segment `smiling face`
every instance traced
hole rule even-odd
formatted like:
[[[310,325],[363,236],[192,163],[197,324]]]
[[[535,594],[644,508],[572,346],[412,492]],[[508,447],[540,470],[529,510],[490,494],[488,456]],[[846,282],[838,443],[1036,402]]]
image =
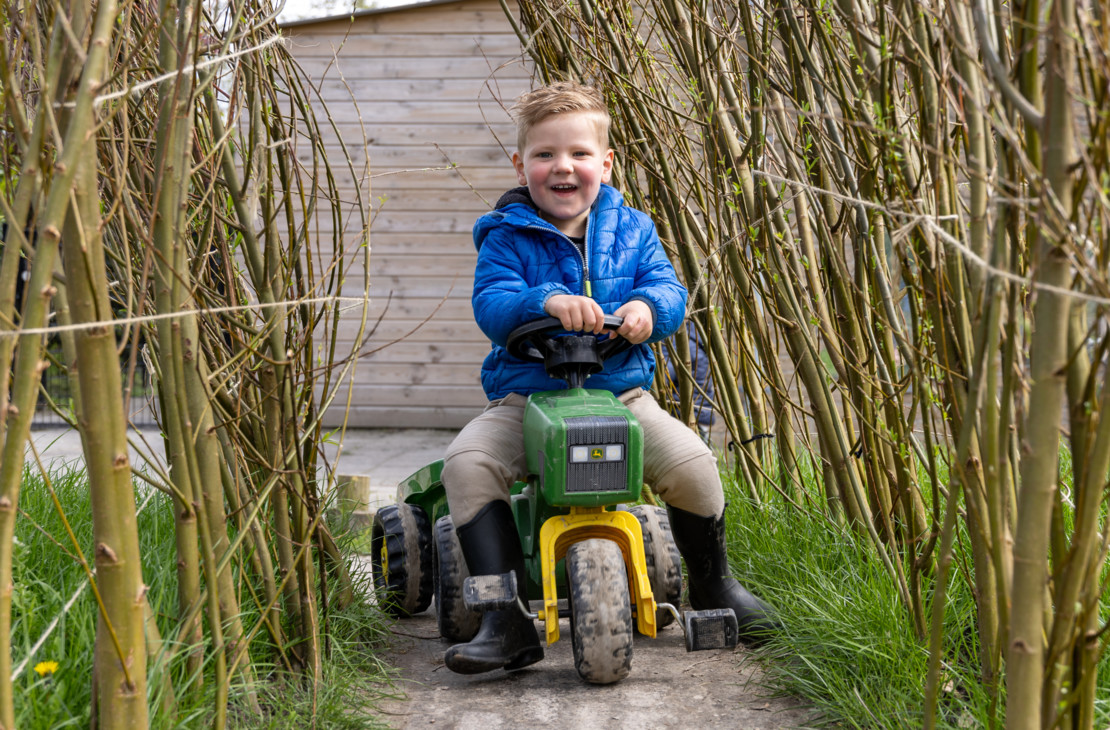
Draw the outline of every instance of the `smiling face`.
[[[601,184],[610,181],[614,153],[601,138],[596,118],[587,113],[569,112],[549,116],[530,128],[524,148],[512,155],[520,185],[526,185],[542,217],[568,236],[583,236],[591,206],[597,198]]]

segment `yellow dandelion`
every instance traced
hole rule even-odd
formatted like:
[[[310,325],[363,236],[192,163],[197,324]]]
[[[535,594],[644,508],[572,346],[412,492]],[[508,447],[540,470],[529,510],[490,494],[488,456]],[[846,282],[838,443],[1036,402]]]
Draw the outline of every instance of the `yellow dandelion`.
[[[52,675],[55,673],[59,666],[58,662],[54,661],[43,661],[34,666],[34,671],[40,676]]]

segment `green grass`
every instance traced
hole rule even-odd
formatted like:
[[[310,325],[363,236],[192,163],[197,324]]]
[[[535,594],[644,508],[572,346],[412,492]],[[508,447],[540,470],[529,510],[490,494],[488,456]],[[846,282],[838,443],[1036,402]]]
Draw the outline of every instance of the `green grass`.
[[[14,685],[17,727],[32,730],[90,726],[90,681],[97,616],[96,602],[86,586],[67,611],[64,606],[87,580],[45,484],[39,476],[26,473],[22,489],[14,555],[13,662],[17,668],[26,658],[28,664]],[[244,730],[319,727],[344,729],[385,727],[374,706],[390,693],[389,670],[375,658],[385,636],[385,621],[375,609],[358,601],[351,608],[327,615],[329,653],[323,665],[324,682],[315,697],[304,688],[303,682],[276,669],[276,656],[263,631],[251,646],[258,682],[256,690],[265,715],[261,718],[245,709],[240,688],[232,688],[228,727]],[[135,494],[138,504],[148,501],[138,518],[144,580],[164,639],[173,636],[177,611],[174,524],[170,501],[160,493],[142,489]],[[92,529],[88,487],[83,471],[71,467],[51,474],[51,481],[85,556],[91,555]],[[210,725],[214,683],[208,676],[201,696],[190,707],[179,703],[175,718],[158,714],[160,681],[149,677],[152,728],[191,728]],[[174,688],[180,699],[186,681],[179,666],[171,666]],[[31,655],[32,647],[57,617],[58,623],[45,643]],[[39,675],[34,668],[41,662],[57,662],[56,672]],[[255,615],[245,609],[244,620],[250,626]],[[358,587],[362,594],[368,593],[365,576]]]
[[[775,692],[801,698],[816,710],[820,725],[857,728],[921,728],[928,657],[927,643],[915,638],[909,613],[899,596],[895,582],[885,570],[866,537],[773,500],[758,507],[733,484],[727,484],[730,564],[741,582],[776,607],[786,629],[758,659]],[[979,678],[978,636],[974,598],[962,573],[971,569],[965,534],[956,544],[946,603],[941,690],[936,716],[939,728],[987,727],[992,716],[992,699]],[[1110,697],[1110,672],[1100,670],[1096,725],[1105,728]],[[997,709],[997,719],[1004,718],[1004,709]]]
[[[85,727],[89,725],[90,681],[98,610],[83,568],[43,479],[26,472],[22,486],[16,530],[12,640],[15,666],[27,659],[27,667],[15,684],[17,726],[23,728]],[[145,560],[144,578],[149,588],[148,599],[156,612],[162,613],[176,602],[176,575],[174,569],[173,515],[156,496],[138,516],[140,547]],[[52,484],[86,559],[91,559],[92,545],[91,508],[88,487],[83,472],[68,468],[51,475]],[[57,662],[57,671],[40,677],[33,668],[42,661]],[[45,643],[32,655],[32,647],[57,618],[58,623]],[[63,607],[73,598],[73,604],[67,611]]]
[[[766,651],[764,671],[777,690],[809,701],[827,724],[864,728],[920,728],[928,651],[914,636],[910,620],[894,584],[866,542],[830,524],[772,504],[759,509],[744,499],[733,495],[729,515],[730,562],[735,576],[777,608],[786,632]],[[953,583],[949,597],[949,632],[962,637],[963,623],[975,616],[970,598]],[[949,678],[962,694],[969,685],[967,672],[974,676],[972,655],[953,665]],[[968,712],[966,719],[977,718],[972,726],[980,726],[985,718],[961,698],[955,719]],[[959,653],[974,652],[973,643]]]

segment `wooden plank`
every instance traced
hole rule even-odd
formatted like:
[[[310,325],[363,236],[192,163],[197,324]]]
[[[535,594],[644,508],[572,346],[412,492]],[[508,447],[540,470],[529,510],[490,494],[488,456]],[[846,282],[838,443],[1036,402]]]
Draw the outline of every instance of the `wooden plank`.
[[[380,297],[393,293],[394,298],[400,296],[449,296],[453,291],[457,297],[469,296],[474,284],[474,266],[462,267],[453,272],[442,267],[424,268],[405,263],[403,258],[395,262],[371,264],[370,291]],[[354,296],[360,296],[362,289],[362,281],[356,283],[357,290]]]
[[[323,55],[304,56],[295,53],[297,62],[315,85],[327,80],[371,78],[384,79],[477,79],[484,80],[493,76],[496,89],[496,81],[519,81],[527,85],[531,77],[532,67],[529,62],[521,61],[498,64],[488,58],[480,56],[462,56],[452,60],[449,64],[421,56],[392,57],[375,54],[357,55],[344,47],[337,56]]]
[[[468,306],[457,315],[445,314],[446,308],[436,312],[429,312],[411,315],[397,309],[398,300],[392,300],[387,308],[383,299],[374,301],[381,304],[381,308],[371,309],[368,314],[364,337],[383,345],[389,342],[399,341],[413,334],[412,342],[433,343],[442,340],[446,346],[464,343],[477,343],[488,345],[488,340],[477,326]],[[361,308],[344,312],[357,312],[357,316],[341,317],[337,324],[329,320],[327,330],[329,338],[333,329],[337,328],[335,335],[339,343],[350,344],[357,336],[360,328]]]
[[[299,34],[291,37],[288,47],[292,56],[299,58],[323,57],[330,58],[340,52],[354,56],[412,57],[428,58],[481,57],[490,59],[495,66],[523,55],[518,37],[505,26],[505,32],[499,29],[476,33],[463,29],[454,34],[403,33],[351,35],[345,39],[342,34]]]
[[[437,212],[433,209],[425,212],[409,211],[399,211],[386,208],[374,215],[371,229],[371,236],[376,232],[421,232],[454,233],[460,235],[469,245],[472,226],[478,215],[472,212]],[[334,230],[330,221],[319,219],[313,224],[312,230],[320,235],[329,235]],[[360,229],[348,225],[346,232],[355,232]]]
[[[420,190],[408,189],[395,194],[384,191],[371,191],[374,196],[362,214],[352,204],[338,219],[325,210],[318,211],[307,220],[308,229],[326,242],[336,230],[348,234],[362,232],[368,223],[371,233],[419,231],[430,232],[461,232],[468,239],[474,221],[488,210],[489,197],[484,200],[470,190],[465,207],[438,203],[436,194],[424,196]],[[298,231],[306,225],[306,219],[298,215],[291,218],[293,224]],[[288,226],[288,221],[281,219],[277,228],[283,230]],[[456,191],[455,201],[465,199],[462,191]]]
[[[347,146],[376,145],[380,146],[409,145],[486,145],[498,147],[498,139],[508,148],[515,146],[515,126],[509,121],[498,122],[491,117],[488,124],[484,121],[480,123],[451,123],[427,124],[419,123],[403,124],[379,123],[371,125],[354,122],[345,122],[321,127],[321,140],[326,148],[339,147],[337,142],[340,138]],[[303,143],[298,139],[298,146]]]
[[[416,166],[443,166],[452,163],[476,167],[491,166],[511,167],[511,156],[516,146],[515,132],[493,134],[488,128],[476,129],[468,136],[453,134],[450,139],[440,139],[433,134],[422,138],[396,136],[393,141],[385,142],[373,134],[378,128],[368,124],[365,130],[369,133],[365,138],[355,131],[341,142],[335,138],[321,140],[324,153],[332,168],[346,167],[348,158],[360,167],[365,161],[368,150],[372,169],[386,168],[391,169]],[[298,143],[293,150],[294,156],[303,163],[309,163],[315,155],[320,155],[320,149],[311,147],[306,143]]]
[[[364,338],[364,346],[360,349],[361,357],[379,356],[378,362],[404,362],[410,364],[418,362],[455,362],[480,365],[488,353],[491,346],[488,340],[481,341],[468,339],[450,340],[446,342],[442,338],[405,333],[395,337],[388,337],[375,331],[368,339]],[[340,340],[336,344],[345,352],[350,352],[352,341]],[[443,352],[452,352],[449,360]],[[405,360],[406,357],[415,357],[415,360]]]
[[[427,406],[407,407],[399,407],[359,405],[352,407],[347,418],[347,425],[356,428],[413,428],[460,429],[481,412],[484,403],[480,406],[458,407]],[[323,421],[326,426],[333,427],[341,425],[343,421],[343,413],[340,406],[336,405],[325,414]]]
[[[453,211],[444,208],[441,213],[434,208],[424,211],[395,209],[387,205],[376,212],[371,232],[382,232],[386,230],[397,233],[413,231],[463,234],[469,249],[473,250],[471,243],[471,231],[474,223],[484,210],[463,210]]]
[[[376,75],[366,78],[351,76],[328,78],[316,84],[317,92],[325,102],[348,102],[354,100],[374,100],[378,102],[397,100],[428,100],[473,102],[477,100],[494,101],[499,98],[513,99],[530,87],[529,80],[522,78],[513,79],[510,89],[505,88],[509,79],[502,79],[497,97],[492,94],[487,82],[490,71],[475,77],[450,77],[403,79],[383,79]]]
[[[510,166],[496,168],[469,168],[439,171],[423,175],[405,171],[397,173],[378,169],[368,181],[370,194],[375,199],[386,195],[388,200],[398,204],[400,196],[408,196],[421,201],[425,195],[430,201],[439,195],[472,196],[476,202],[485,201],[485,209],[490,209],[503,192],[518,185],[515,173]],[[337,189],[341,192],[346,189],[341,187]]]
[[[465,235],[453,234],[442,236],[419,234],[415,237],[406,235],[372,235],[370,242],[370,266],[374,268],[379,257],[394,257],[415,254],[422,254],[431,256],[450,255],[476,255],[469,233]],[[349,281],[356,281],[361,287],[362,273],[361,269],[362,261],[361,251],[355,255],[349,249],[344,258],[346,275]],[[321,277],[322,267],[330,264],[334,257],[330,240],[322,242],[320,247],[314,251],[313,263],[315,267],[317,278]],[[418,239],[425,239],[432,242],[423,244]]]
[[[470,235],[416,232],[412,234],[383,231],[370,233],[370,246],[371,268],[377,256],[412,253],[416,252],[434,255],[466,252],[476,256]],[[310,239],[320,244],[314,250],[317,254],[315,260],[318,272],[324,261],[330,261],[332,256],[330,238],[317,237],[314,233],[310,233]],[[361,271],[349,270],[347,274],[348,282],[361,287]],[[356,257],[361,259],[362,254],[348,249],[346,261]],[[352,246],[359,245],[352,240],[347,243]],[[356,261],[357,265],[361,266],[361,261]]]
[[[479,384],[435,385],[392,385],[370,384],[365,385],[356,383],[353,387],[353,398],[355,402],[372,405],[433,407],[484,407],[488,400]]]
[[[364,201],[375,195],[388,192],[407,191],[411,193],[449,191],[456,192],[477,189],[484,195],[491,192],[494,201],[504,191],[518,185],[515,173],[510,165],[499,165],[495,167],[452,167],[445,165],[422,167],[375,168],[371,170],[362,165],[352,170],[346,166],[336,164],[331,170],[335,193],[340,200],[352,204],[356,199],[357,191],[362,193]],[[324,187],[321,178],[318,182],[318,195],[325,197],[332,194],[331,188]],[[305,192],[311,190],[312,180],[304,179]],[[310,174],[310,170],[300,170],[306,177]],[[356,192],[355,175],[359,184]]]
[[[485,168],[446,168],[438,166],[434,168],[388,169],[375,169],[373,178],[368,174],[359,176],[361,181],[372,183],[376,189],[389,189],[393,187],[440,190],[464,190],[471,186],[481,190],[505,191],[518,185],[515,174],[511,167]],[[355,180],[348,169],[336,167],[333,171],[336,185],[342,190],[353,189]]]
[[[492,100],[370,100],[330,101],[327,106],[330,117],[336,123],[362,123],[367,125],[386,124],[482,124],[488,119],[500,123],[505,121],[504,112],[500,104]]]
[[[371,171],[420,167],[446,166],[452,163],[465,169],[486,167],[512,170],[510,157],[494,143],[465,145],[443,144],[438,147],[430,141],[423,144],[398,146],[387,146],[375,145],[368,147],[360,145],[349,145],[341,159],[347,158],[359,168],[365,165],[368,153]],[[311,165],[315,151],[300,148],[295,153],[296,159],[306,165]],[[337,145],[329,148],[328,159],[333,161],[342,154]]]
[[[373,320],[383,314],[390,319],[402,319],[418,321],[433,317],[445,321],[453,321],[466,326],[474,326],[477,334],[469,297],[408,297],[404,298],[395,298],[387,303],[384,299],[372,298],[369,317]]]
[[[387,231],[376,232],[372,230],[370,240],[373,251],[379,246],[384,248],[395,247],[399,250],[405,248],[427,249],[429,253],[441,250],[455,250],[462,245],[459,234],[427,233],[406,234]],[[466,247],[470,250],[474,250],[474,246],[467,236]]]
[[[437,353],[426,348],[435,346],[444,349],[461,347],[468,353],[466,357],[458,356],[450,361],[463,361],[478,362],[485,358],[490,346],[489,341],[469,315],[465,320],[443,319],[434,316],[409,318],[393,315],[392,305],[381,318],[372,312],[363,331],[364,354],[395,347],[402,342],[410,343],[416,352],[423,354],[413,362],[421,362]],[[338,328],[334,333],[337,343],[348,349],[359,333],[360,322],[358,317],[341,317],[338,325],[328,322],[327,335],[330,340],[334,326]],[[399,359],[389,355],[388,360]],[[436,361],[444,360],[440,356]]]
[[[470,298],[473,286],[472,276],[456,276],[444,275],[437,272],[429,272],[419,277],[381,276],[372,271],[371,278],[371,297],[384,303],[385,299],[391,295],[395,298],[412,296],[424,298],[450,296]],[[362,282],[357,283],[347,282],[340,296],[362,296]]]
[[[377,362],[404,363],[410,365],[420,362],[454,362],[478,366],[483,362],[491,347],[490,343],[487,339],[450,338],[445,341],[443,337],[426,334],[424,328],[416,329],[417,322],[412,327],[393,336],[375,330],[368,339],[364,338],[364,345],[360,350],[364,359],[374,355],[378,357]],[[340,351],[351,352],[352,340],[336,340]],[[445,357],[444,352],[452,352],[450,360]],[[406,357],[416,357],[407,361]]]
[[[410,320],[395,320],[387,318],[377,324],[370,340],[371,350],[375,343],[383,344],[404,338],[414,342],[447,344],[459,340],[476,342],[485,337],[472,321],[460,322],[456,320],[444,321],[434,318],[426,321]],[[342,321],[340,327],[341,334],[346,330]],[[352,336],[356,329],[352,326],[349,330]]]
[[[438,34],[456,32],[461,28],[492,30],[510,28],[504,12],[498,3],[471,0],[467,2],[398,9],[385,12],[296,25],[283,29],[288,36],[319,35],[411,33]]]
[[[487,341],[479,342],[462,341],[447,343],[433,343],[404,340],[369,353],[364,359],[369,363],[385,362],[416,363],[460,363],[479,367],[490,350],[490,345]],[[361,373],[361,361],[359,371]]]
[[[368,358],[365,362],[361,362],[356,374],[357,387],[386,385],[401,386],[440,386],[471,387],[480,382],[480,361],[465,363],[432,363],[392,362],[382,359],[372,360]]]
[[[445,163],[432,166],[399,166],[391,168],[362,165],[352,167],[333,161],[331,172],[332,184],[342,199],[355,200],[356,178],[360,189],[365,194],[367,185],[384,190],[410,189],[415,190],[454,190],[471,188],[504,190],[517,185],[515,173],[510,165],[499,165],[495,167],[453,166]],[[304,176],[303,187],[307,192],[312,186],[311,170],[298,163],[298,173]],[[316,180],[322,194],[327,191],[326,182],[322,176]]]
[[[448,240],[442,250],[450,252],[463,252],[474,253],[471,229],[480,213],[463,213],[448,215],[421,214],[415,211],[392,211],[375,217],[370,233],[370,243],[373,251],[386,255],[386,250],[373,248],[377,236],[391,235],[430,237],[434,235],[454,236],[457,240],[453,246]],[[353,254],[351,247],[363,239],[362,233],[354,222],[345,230],[338,231],[338,238],[327,221],[309,223],[307,234],[314,243],[314,250],[330,256],[336,241],[342,241],[348,257]],[[413,246],[407,250],[416,250],[420,246]]]
[[[447,253],[436,255],[417,253],[410,253],[402,255],[378,255],[371,258],[372,275],[380,277],[403,276],[420,276],[434,271],[443,276],[464,275],[472,276],[476,262],[476,254],[472,248],[468,251],[463,250],[456,254]]]
[[[487,339],[475,323],[468,300],[444,301],[440,308],[436,309],[437,302],[433,300],[422,300],[429,305],[418,307],[424,311],[408,312],[402,310],[402,303],[407,301],[394,298],[387,303],[385,298],[372,299],[372,307],[368,310],[366,330],[376,339],[392,341],[400,339],[411,333],[421,332],[420,342],[434,342],[437,337],[445,337],[449,343],[475,342],[488,343]],[[327,323],[329,334],[333,326],[339,327],[336,334],[339,340],[346,343],[354,340],[359,330],[362,307],[352,300],[347,300],[358,309],[345,309],[343,315],[349,313],[353,316],[341,316],[337,325],[332,322]]]
[[[472,216],[474,221],[482,214],[489,211],[496,200],[483,199],[479,194],[470,188],[438,189],[429,190],[418,188],[390,188],[374,185],[371,191],[375,213],[396,213],[419,212],[427,216],[430,211],[450,211],[451,214]]]

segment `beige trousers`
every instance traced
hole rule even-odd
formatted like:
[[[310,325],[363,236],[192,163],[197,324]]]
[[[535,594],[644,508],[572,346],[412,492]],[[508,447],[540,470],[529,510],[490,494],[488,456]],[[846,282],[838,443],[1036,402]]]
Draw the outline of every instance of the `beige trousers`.
[[[451,514],[457,526],[469,522],[485,505],[494,500],[508,501],[511,485],[527,476],[522,424],[526,396],[511,394],[503,399],[492,401],[480,415],[467,424],[447,449],[442,477]],[[644,479],[664,502],[697,515],[718,517],[724,511],[724,498],[715,455],[696,433],[662,409],[648,391],[636,388],[618,396],[640,422],[644,436]]]

